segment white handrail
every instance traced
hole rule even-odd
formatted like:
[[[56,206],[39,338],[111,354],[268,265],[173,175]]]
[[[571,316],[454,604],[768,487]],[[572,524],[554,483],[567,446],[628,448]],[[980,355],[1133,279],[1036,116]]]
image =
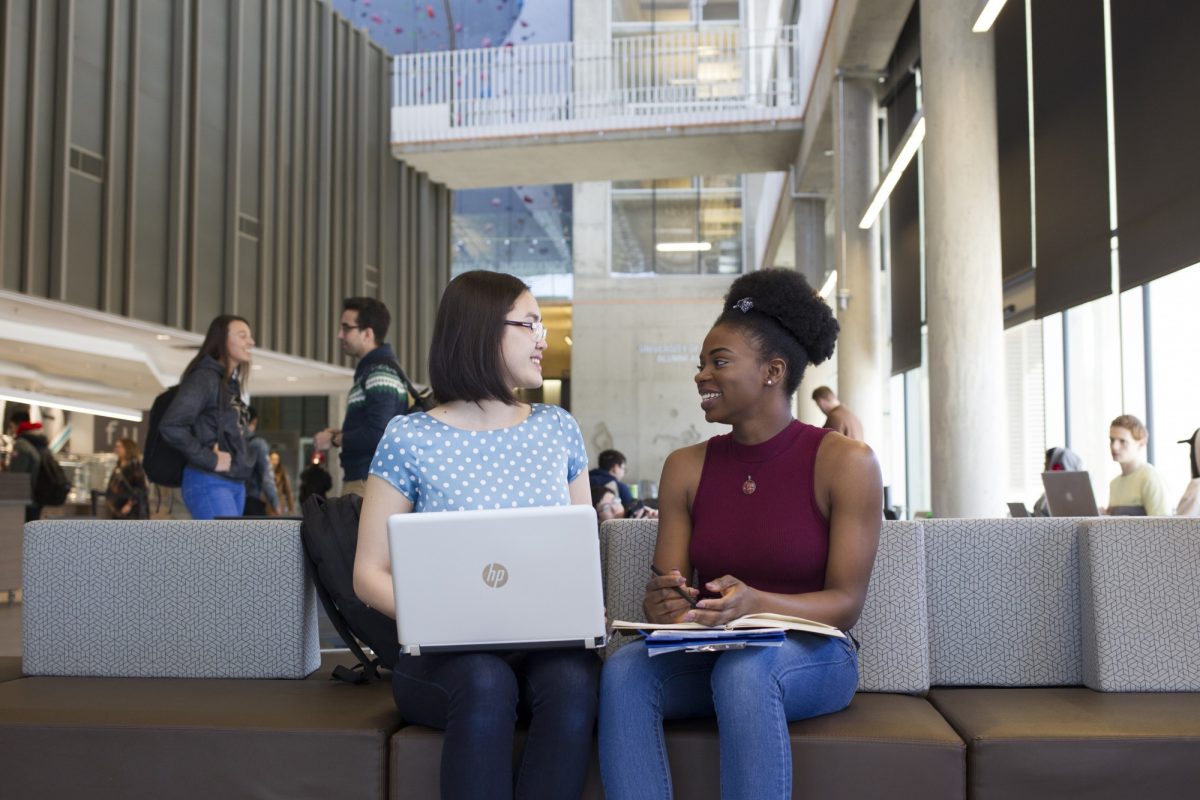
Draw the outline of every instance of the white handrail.
[[[722,28],[622,37],[607,41],[571,42],[411,54],[394,57],[392,139],[396,144],[497,136],[519,136],[697,124],[759,122],[799,118],[809,83],[799,75],[798,27],[786,26],[764,31]]]

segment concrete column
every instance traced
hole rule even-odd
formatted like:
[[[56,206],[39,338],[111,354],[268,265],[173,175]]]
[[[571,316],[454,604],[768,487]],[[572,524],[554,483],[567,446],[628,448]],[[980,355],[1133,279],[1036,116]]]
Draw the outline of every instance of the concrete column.
[[[835,168],[835,190],[840,202],[836,215],[836,259],[839,271],[838,316],[841,330],[838,341],[838,386],[834,387],[841,401],[862,420],[867,443],[878,449],[883,443],[883,411],[884,377],[882,367],[880,260],[877,230],[860,230],[858,223],[878,180],[878,126],[874,84],[865,79],[839,78],[833,88]]]
[[[1007,483],[1004,413],[1002,288],[993,51],[993,35],[970,32],[978,4],[970,0],[920,0],[923,97],[926,121],[924,152],[924,194],[926,253],[926,302],[928,327],[932,506],[936,517],[982,517],[1002,515]]]
[[[794,262],[796,270],[802,274],[814,288],[819,290],[824,282],[827,266],[825,224],[826,209],[824,199],[816,198],[800,198],[793,201],[794,243]]]
[[[793,200],[794,244],[794,268],[801,273],[815,289],[819,290],[824,282],[828,265],[825,228],[826,208],[825,200],[818,198],[799,198]],[[820,385],[837,386],[836,352],[834,357],[821,365],[808,367],[796,394],[796,414],[798,419],[809,424],[821,425],[825,417],[811,400],[812,391]]]

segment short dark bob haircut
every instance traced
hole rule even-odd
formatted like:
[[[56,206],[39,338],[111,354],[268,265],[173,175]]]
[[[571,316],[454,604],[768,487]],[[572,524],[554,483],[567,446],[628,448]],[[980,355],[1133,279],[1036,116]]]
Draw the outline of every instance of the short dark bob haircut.
[[[512,406],[518,402],[512,386],[506,385],[502,356],[502,346],[505,319],[522,294],[531,290],[524,282],[508,274],[478,270],[464,273],[453,279],[443,293],[436,315],[429,357],[431,388],[439,404],[457,400],[472,402],[496,400]]]

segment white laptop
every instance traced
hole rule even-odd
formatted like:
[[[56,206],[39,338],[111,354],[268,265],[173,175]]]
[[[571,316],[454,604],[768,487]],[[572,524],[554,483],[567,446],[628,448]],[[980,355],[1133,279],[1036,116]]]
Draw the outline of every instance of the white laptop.
[[[1093,517],[1099,515],[1088,471],[1049,471],[1042,473],[1042,477],[1047,504],[1051,517]]]
[[[590,505],[574,505],[517,509],[396,514],[388,518],[388,532],[401,652],[410,655],[442,652],[570,647],[601,648],[606,642],[597,517]]]

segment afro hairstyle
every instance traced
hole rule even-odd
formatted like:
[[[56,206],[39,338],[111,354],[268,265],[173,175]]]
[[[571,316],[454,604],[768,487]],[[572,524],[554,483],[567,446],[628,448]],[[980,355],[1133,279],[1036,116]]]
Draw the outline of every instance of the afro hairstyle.
[[[788,396],[794,393],[800,382],[807,364],[820,364],[833,354],[839,327],[832,310],[812,288],[801,274],[791,269],[771,268],[746,274],[734,281],[725,297],[723,311],[713,325],[726,325],[743,331],[758,350],[762,360],[781,357],[787,364],[787,376],[784,388]]]

